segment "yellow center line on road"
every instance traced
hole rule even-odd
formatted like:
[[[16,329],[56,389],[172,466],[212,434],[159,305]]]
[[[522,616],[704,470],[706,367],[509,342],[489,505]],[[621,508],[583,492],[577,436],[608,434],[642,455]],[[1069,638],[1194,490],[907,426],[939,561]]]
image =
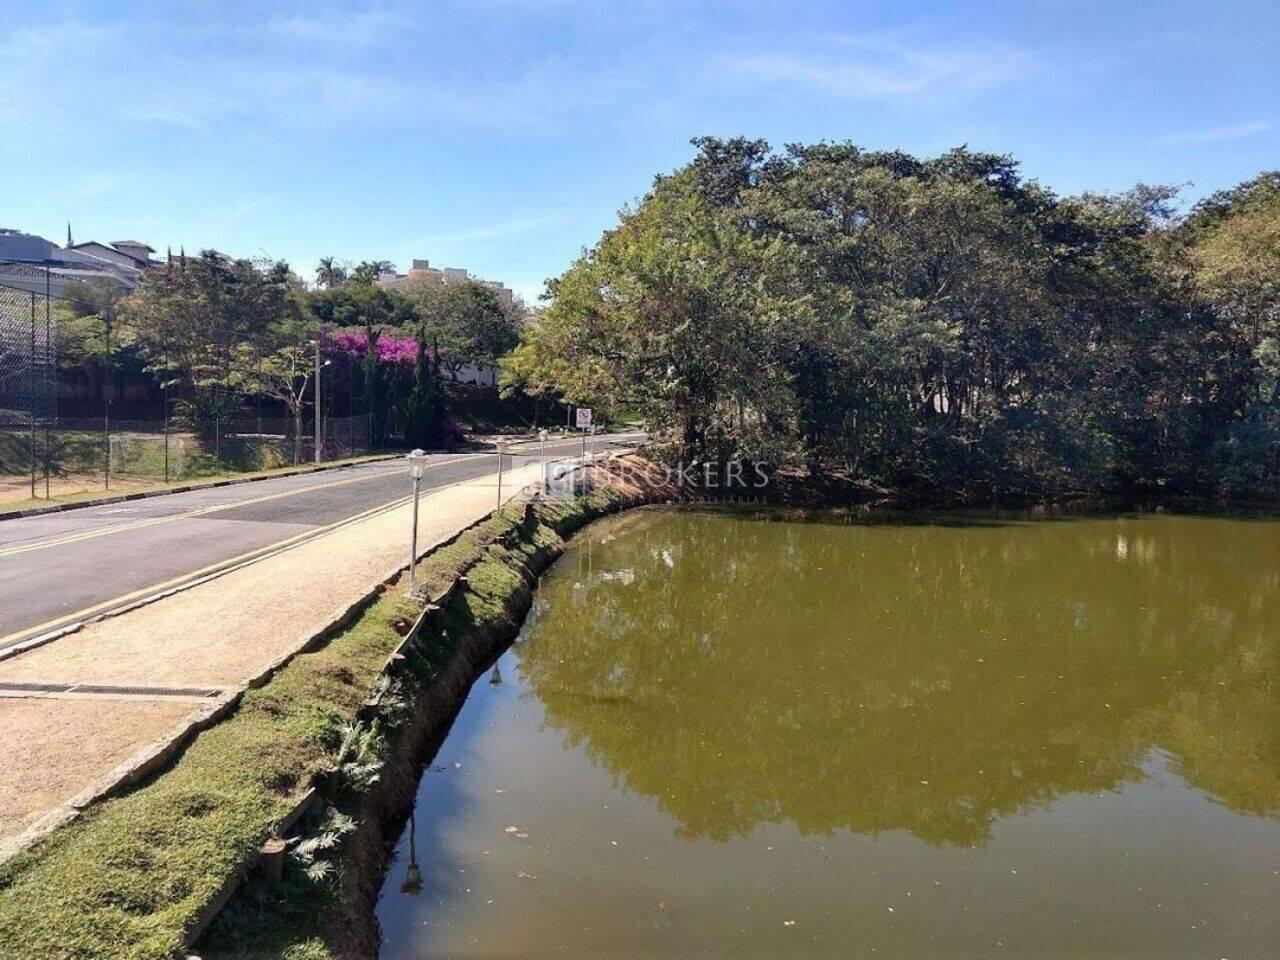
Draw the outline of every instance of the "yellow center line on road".
[[[134,591],[20,630],[0,638],[0,653],[13,642],[31,636],[35,636],[63,625],[85,620],[103,612],[173,589],[246,562],[263,559],[308,539],[315,539],[336,529],[408,503],[412,496],[400,498],[321,527],[307,530],[293,536],[183,574],[169,580],[147,586]]]
[[[359,476],[294,490],[284,491],[244,500],[198,508],[182,513],[127,522],[0,549],[0,558],[15,556],[35,551],[83,541],[103,536],[130,531],[159,524],[203,516],[222,510],[257,504],[384,477],[392,471],[380,471],[376,474]],[[469,457],[459,457],[429,464],[426,469],[443,466],[469,459]]]
[[[414,497],[405,496],[321,527],[307,530],[293,536],[178,576],[49,620],[0,637],[0,661],[26,649],[34,638],[80,624],[99,615],[104,615],[167,595],[171,592],[197,585],[204,580],[231,572],[238,567],[264,560],[288,549],[332,532],[338,528],[370,518],[375,515],[409,503]],[[488,481],[494,474],[464,479],[424,492],[424,496],[480,481]],[[473,458],[465,456],[429,465],[441,466]],[[13,650],[17,643],[23,650]]]

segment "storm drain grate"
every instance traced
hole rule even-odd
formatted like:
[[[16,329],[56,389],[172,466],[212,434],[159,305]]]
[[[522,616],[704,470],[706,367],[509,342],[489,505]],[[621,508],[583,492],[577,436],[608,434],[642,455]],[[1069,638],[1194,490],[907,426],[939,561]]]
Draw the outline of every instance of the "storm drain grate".
[[[83,683],[73,689],[75,693],[88,693],[123,694],[134,697],[215,697],[223,691],[210,687],[116,687],[90,683]]]
[[[223,691],[219,688],[197,687],[178,687],[127,685],[81,684],[10,681],[0,681],[0,693],[29,693],[122,696],[210,698],[220,695]]]
[[[154,696],[171,696],[207,698],[217,696],[221,691],[215,688],[137,686],[119,686],[86,684],[75,686],[73,693]]]
[[[71,689],[73,685],[56,683],[7,681],[0,683],[0,692],[60,693]]]

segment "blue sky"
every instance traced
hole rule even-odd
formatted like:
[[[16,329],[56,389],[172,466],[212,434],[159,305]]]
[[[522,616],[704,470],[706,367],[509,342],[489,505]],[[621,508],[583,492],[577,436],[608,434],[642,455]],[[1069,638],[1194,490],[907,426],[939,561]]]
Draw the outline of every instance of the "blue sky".
[[[585,0],[444,0],[432,3],[44,2],[4,0],[0,37],[0,223],[62,239],[69,218],[77,239],[143,239],[157,246],[283,257],[309,274],[318,256],[391,259],[403,269],[414,255],[507,281],[530,298],[615,219],[618,206],[644,193],[654,175],[689,158],[688,138],[701,134],[761,136],[776,144],[832,138],[932,155],[958,144],[1016,155],[1025,173],[1061,192],[1122,189],[1137,181],[1185,183],[1191,199],[1280,165],[1280,3],[1030,0],[1004,3],[756,2],[693,3]]]

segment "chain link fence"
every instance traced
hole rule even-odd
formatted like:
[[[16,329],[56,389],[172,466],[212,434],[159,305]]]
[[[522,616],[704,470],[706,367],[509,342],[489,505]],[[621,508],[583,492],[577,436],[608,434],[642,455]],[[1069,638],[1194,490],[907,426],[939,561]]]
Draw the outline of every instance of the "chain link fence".
[[[56,358],[52,322],[49,270],[39,265],[6,262],[0,263],[0,502],[7,498],[11,487],[23,498],[34,496],[37,476],[32,452],[56,413]]]
[[[171,417],[164,420],[118,420],[110,416],[110,405],[101,417],[71,418],[58,416],[55,275],[43,264],[0,260],[0,506],[12,507],[103,492],[131,492],[170,483],[241,473],[266,471],[315,461],[314,417],[305,416],[300,427],[292,418],[260,418],[189,421]],[[372,439],[369,415],[324,419],[321,425],[320,460],[327,461],[370,453]]]
[[[311,463],[315,458],[315,440],[309,432],[297,433],[291,419],[261,419],[217,420],[189,423],[142,420],[113,420],[105,418],[43,418],[32,430],[29,424],[0,423],[0,505],[12,506],[97,493],[124,493],[180,482],[270,470]],[[321,461],[330,461],[370,453],[368,415],[327,419],[322,422]]]

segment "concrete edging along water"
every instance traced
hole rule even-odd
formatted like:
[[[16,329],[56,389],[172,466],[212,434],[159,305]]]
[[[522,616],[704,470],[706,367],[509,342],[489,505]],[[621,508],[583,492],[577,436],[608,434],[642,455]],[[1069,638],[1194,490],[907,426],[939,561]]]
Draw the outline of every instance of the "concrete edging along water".
[[[69,799],[51,809],[0,848],[0,863],[7,861],[74,819],[95,802],[126,793],[130,788],[172,765],[198,733],[225,719],[235,708],[246,690],[260,687],[301,653],[312,650],[356,620],[359,614],[380,596],[386,584],[406,568],[399,563],[381,572],[354,600],[306,629],[275,659],[235,683],[225,686],[220,695],[175,725],[137,753],[105,773]],[[206,575],[160,591],[122,607],[93,617],[93,621],[126,613],[308,543],[330,528],[295,542],[270,547],[259,554],[235,562]],[[89,622],[85,620],[0,651],[0,661],[79,630]],[[453,541],[476,524],[471,523],[420,545],[421,557]],[[399,501],[335,524],[334,529],[398,505]],[[461,480],[438,489],[433,494],[474,481]]]
[[[565,540],[592,521],[621,510],[670,497],[670,490],[656,486],[625,492],[618,486],[607,486],[607,499],[566,501],[561,517],[554,516],[557,504],[535,494],[525,501],[521,520],[464,565],[442,593],[426,604],[421,616],[386,658],[372,689],[389,689],[387,682],[401,677],[423,635],[422,627],[446,617],[452,604],[463,600],[470,587],[467,574],[492,556],[493,547],[516,547],[499,561],[518,576],[518,585],[506,596],[488,599],[499,605],[493,615],[461,635],[446,664],[425,685],[409,691],[409,717],[390,744],[375,784],[355,798],[353,815],[359,825],[342,849],[342,890],[335,899],[342,916],[329,918],[328,928],[345,941],[339,955],[363,956],[376,954],[378,934],[373,912],[389,856],[411,810],[423,765],[447,732],[455,714],[473,683],[516,636],[530,607],[537,579],[563,552]],[[357,722],[367,725],[376,722],[381,704],[372,694],[358,713]],[[550,529],[560,541],[552,546],[537,546],[532,540],[541,526]],[[212,910],[186,942],[189,949],[217,914]],[[512,543],[521,529],[528,533],[522,544]],[[232,898],[230,889],[218,900],[221,907]],[[341,755],[335,759],[335,770],[342,762]]]
[[[473,624],[489,619],[515,581],[495,560],[526,557],[532,548],[561,544],[551,525],[567,531],[566,517],[590,506],[615,510],[617,498],[594,493],[584,501],[541,505],[539,527],[516,528],[512,511],[495,523],[490,512],[469,515],[487,526],[439,539],[460,541],[429,564],[431,584],[444,587],[475,557],[488,561],[470,576],[470,592],[453,588],[462,601],[449,604],[448,636],[426,631],[429,640],[413,651],[401,641],[422,608],[404,601],[396,590],[382,590],[374,608],[356,614],[350,626],[306,656],[296,657],[257,692],[243,696],[223,721],[192,738],[171,767],[84,811],[85,815],[0,869],[0,940],[18,957],[60,955],[74,943],[85,956],[167,956],[177,950],[220,897],[256,860],[260,842],[294,815],[313,785],[332,788],[322,775],[332,769],[345,722],[374,708],[370,695],[384,666],[396,671],[402,653],[414,679],[405,684],[413,694],[430,686],[454,653],[456,641]],[[369,784],[362,778],[351,780],[340,780],[345,805],[358,803]],[[387,730],[392,712],[404,719],[408,698],[393,696],[377,719]],[[384,758],[389,745],[381,738],[367,757],[362,743],[352,764]],[[509,548],[493,545],[505,534]],[[130,868],[133,859],[153,869]],[[329,892],[316,889],[316,897],[327,900]],[[606,467],[625,482],[622,470]]]

